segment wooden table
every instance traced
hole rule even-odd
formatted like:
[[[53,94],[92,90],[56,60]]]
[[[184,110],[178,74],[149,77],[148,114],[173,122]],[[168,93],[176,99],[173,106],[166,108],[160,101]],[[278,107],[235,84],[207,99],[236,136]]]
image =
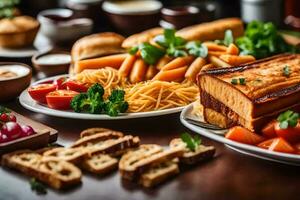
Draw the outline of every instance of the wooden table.
[[[59,199],[86,200],[92,199],[113,200],[133,200],[148,199],[175,200],[179,199],[194,200],[249,199],[295,199],[299,198],[300,175],[299,168],[257,159],[237,153],[228,149],[221,144],[203,138],[204,143],[215,145],[217,149],[217,154],[215,159],[191,168],[185,170],[176,177],[167,182],[152,189],[144,189],[134,184],[122,181],[117,171],[105,177],[99,177],[91,175],[85,173],[81,185],[71,190],[64,192],[60,192],[49,189],[47,195],[38,195],[31,191],[28,177],[10,170],[0,168],[0,199],[10,200]],[[167,145],[172,138],[178,137],[181,132],[188,131],[181,125],[178,114],[161,117],[140,119],[133,120],[109,121],[75,120],[52,117],[41,114],[30,112],[25,109],[15,100],[4,105],[26,116],[50,126],[59,131],[59,138],[58,143],[66,145],[79,137],[80,131],[86,128],[98,126],[110,128],[140,136],[142,143],[155,143],[163,145]]]

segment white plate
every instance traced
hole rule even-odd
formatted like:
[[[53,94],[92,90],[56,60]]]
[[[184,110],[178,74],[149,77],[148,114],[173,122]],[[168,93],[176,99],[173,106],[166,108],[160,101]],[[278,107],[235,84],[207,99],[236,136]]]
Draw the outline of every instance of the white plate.
[[[180,118],[182,124],[191,130],[199,134],[216,141],[231,146],[234,150],[238,149],[239,152],[243,151],[242,152],[252,156],[258,157],[270,160],[276,160],[277,162],[286,163],[290,163],[299,164],[300,166],[300,155],[289,154],[287,153],[283,153],[271,151],[254,146],[240,143],[225,138],[224,135],[220,134],[220,131],[215,131],[207,129],[202,128],[198,126],[189,123],[184,119],[187,117],[191,117],[191,112],[193,108],[193,104],[189,104],[191,105],[186,106],[181,113]],[[197,118],[200,120],[202,119]]]
[[[13,58],[24,58],[31,57],[35,54],[39,52],[44,52],[49,51],[52,47],[49,40],[44,36],[40,34],[38,34],[36,38],[33,46],[22,48],[15,49],[3,48],[0,47],[0,57]]]
[[[27,91],[28,90],[24,90],[20,96],[19,99],[21,105],[29,110],[40,113],[52,116],[67,118],[80,119],[102,120],[111,120],[130,119],[139,118],[150,117],[166,115],[175,113],[179,113],[185,107],[180,107],[162,110],[148,112],[130,113],[125,113],[115,117],[111,117],[107,115],[103,114],[94,114],[80,113],[76,113],[70,110],[66,111],[52,109],[48,107],[45,105],[37,103],[31,98]],[[68,77],[68,75],[58,75],[60,76],[56,76],[44,79],[33,83],[33,85],[39,84],[45,82],[52,81],[58,78],[63,77]]]

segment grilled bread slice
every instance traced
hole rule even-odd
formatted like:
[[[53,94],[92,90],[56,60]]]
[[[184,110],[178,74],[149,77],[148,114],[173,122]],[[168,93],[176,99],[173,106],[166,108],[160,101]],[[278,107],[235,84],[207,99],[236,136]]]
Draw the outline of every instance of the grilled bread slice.
[[[88,151],[86,149],[82,148],[71,148],[57,147],[59,148],[54,148],[43,153],[43,160],[61,160],[73,163],[73,164],[77,164],[82,162],[88,155]]]
[[[202,161],[207,160],[213,157],[215,153],[215,148],[212,146],[210,146],[198,145],[194,152],[193,151],[187,148],[185,143],[179,138],[174,138],[170,143],[170,147],[173,148],[180,148],[178,147],[184,148],[184,152],[180,158],[179,156],[180,162],[190,165],[195,164]]]
[[[69,187],[69,186],[77,184],[81,182],[81,175],[82,177],[81,171],[77,167],[70,163],[65,161],[51,160],[46,161],[41,158],[43,157],[39,154],[31,151],[26,150],[24,151],[19,151],[4,155],[3,154],[2,161],[2,165],[20,171],[26,175],[34,177],[43,182],[56,189],[61,189]]]
[[[178,163],[172,161],[168,161],[168,162],[161,163],[151,168],[143,173],[140,178],[139,181],[140,184],[145,187],[152,187],[157,185],[174,176],[179,173]]]
[[[124,136],[122,135],[124,134],[118,131],[115,131],[110,129],[98,127],[94,128],[90,128],[85,130],[80,133],[80,137],[82,138],[88,136],[94,135],[100,133],[109,133],[113,135],[115,135],[120,137]]]
[[[210,108],[207,108],[203,109],[203,114],[204,120],[208,123],[215,125],[222,128],[229,128],[234,126],[237,125],[234,121],[230,119],[218,112]]]
[[[103,175],[113,171],[118,168],[118,159],[117,159],[106,154],[96,154],[86,159],[81,163],[81,167],[87,171],[100,175]]]
[[[141,149],[134,150],[133,152],[129,152],[122,157],[119,163],[119,170],[123,179],[133,180],[140,176],[144,172],[148,170],[152,167],[156,165],[164,162],[169,161],[175,158],[182,156],[183,152],[183,148],[175,148],[171,149],[163,150],[159,147],[153,146],[149,146],[145,146],[141,147],[142,151],[139,150]]]

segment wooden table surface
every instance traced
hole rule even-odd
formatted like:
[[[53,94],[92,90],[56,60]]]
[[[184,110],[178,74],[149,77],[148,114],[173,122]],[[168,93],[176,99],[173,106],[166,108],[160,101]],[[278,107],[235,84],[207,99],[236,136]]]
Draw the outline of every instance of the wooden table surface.
[[[91,175],[85,173],[81,185],[71,190],[64,192],[59,192],[49,189],[47,195],[37,195],[31,191],[28,178],[19,173],[6,169],[0,168],[0,199],[11,200],[27,200],[42,199],[57,200],[61,199],[84,200],[94,199],[111,200],[115,199],[120,200],[158,199],[165,200],[185,199],[188,200],[215,200],[228,199],[232,200],[251,199],[295,199],[299,198],[300,190],[300,178],[299,167],[290,166],[257,159],[240,154],[228,149],[221,144],[203,138],[205,144],[213,144],[217,149],[216,157],[212,160],[194,167],[184,170],[176,177],[167,182],[152,189],[144,189],[134,184],[122,181],[117,171],[105,177],[99,177]],[[66,145],[78,138],[81,130],[91,127],[105,127],[122,131],[126,133],[140,136],[142,143],[155,143],[163,145],[167,145],[172,138],[178,137],[181,132],[188,131],[180,123],[178,114],[160,117],[131,120],[111,121],[99,121],[67,119],[52,117],[41,114],[31,112],[25,109],[15,100],[4,105],[26,116],[50,126],[58,130],[59,134],[58,143]]]

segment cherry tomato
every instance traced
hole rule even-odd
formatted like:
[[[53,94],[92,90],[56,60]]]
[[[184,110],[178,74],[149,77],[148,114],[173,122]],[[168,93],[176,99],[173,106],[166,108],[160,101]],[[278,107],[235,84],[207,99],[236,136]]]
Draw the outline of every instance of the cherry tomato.
[[[46,95],[51,92],[56,90],[56,85],[54,84],[38,84],[40,85],[31,86],[28,90],[28,92],[32,98],[36,101],[40,103],[46,103]]]
[[[7,135],[3,134],[1,130],[0,132],[0,143],[4,143],[10,141],[10,140]]]
[[[63,77],[56,79],[54,82],[55,85],[56,83],[57,89],[62,90],[63,89],[67,89],[67,83],[66,85],[67,81],[67,78],[66,77]]]
[[[9,121],[16,122],[16,116],[11,113],[10,113],[9,117]]]
[[[276,120],[274,120],[272,121],[265,126],[262,130],[262,135],[267,138],[273,138],[277,136],[275,130],[275,128]]]
[[[2,113],[0,116],[0,121],[4,122],[8,122],[9,121],[9,117],[6,113]]]
[[[21,126],[18,123],[14,122],[8,122],[3,125],[1,130],[2,134],[6,135],[10,140],[13,140],[19,138],[21,136],[22,132]]]
[[[57,91],[50,92],[46,97],[47,103],[50,108],[64,110],[70,109],[70,104],[73,97],[79,94],[79,93],[74,91],[68,90],[55,90]]]
[[[77,81],[73,80],[68,80],[66,84],[68,89],[71,90],[78,92],[86,92],[88,89],[88,87],[81,83]]]
[[[278,121],[275,125],[275,131],[278,137],[284,138],[284,139],[293,144],[299,142],[300,142],[300,121],[298,121],[298,124],[294,127],[289,127],[286,129],[281,129]]]

